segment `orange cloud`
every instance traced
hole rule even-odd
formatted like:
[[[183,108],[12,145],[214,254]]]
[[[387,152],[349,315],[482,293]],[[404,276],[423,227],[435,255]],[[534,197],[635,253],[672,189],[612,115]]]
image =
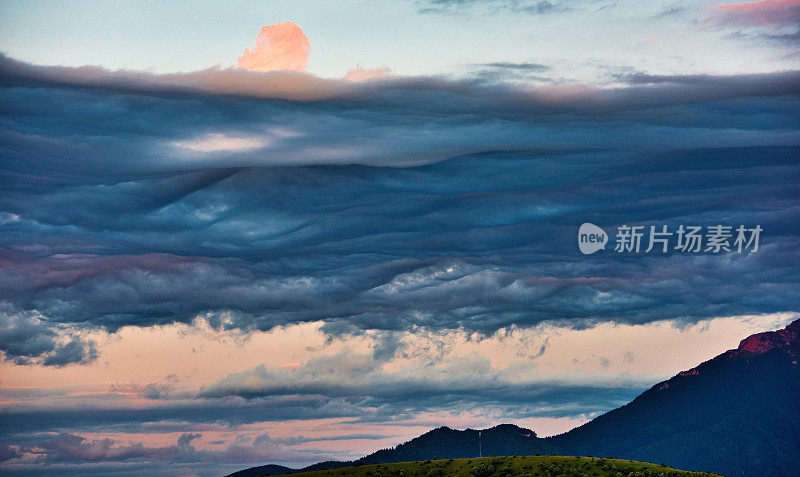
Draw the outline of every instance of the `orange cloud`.
[[[310,50],[310,43],[300,27],[291,21],[262,27],[256,41],[256,45],[251,49],[245,49],[244,54],[238,58],[238,66],[243,69],[262,72],[273,71],[305,71]]]
[[[752,26],[761,26],[777,24],[786,25],[796,24],[800,19],[800,0],[763,0],[753,2],[722,4],[715,7],[718,19],[724,23],[731,23]]]

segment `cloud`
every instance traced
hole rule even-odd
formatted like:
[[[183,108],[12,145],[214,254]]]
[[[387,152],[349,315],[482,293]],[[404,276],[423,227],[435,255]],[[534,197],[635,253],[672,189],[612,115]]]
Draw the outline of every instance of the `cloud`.
[[[352,82],[357,82],[370,81],[385,78],[391,75],[391,71],[388,67],[374,68],[366,68],[359,64],[353,69],[352,69],[345,75],[345,79]]]
[[[94,362],[98,356],[98,352],[95,341],[87,341],[74,337],[64,344],[57,344],[52,354],[45,357],[42,363],[46,366],[64,366],[70,364],[86,364]]]
[[[796,0],[761,0],[763,1],[721,4],[714,7],[714,20],[720,23],[754,27],[765,26],[791,26],[796,27],[800,20],[800,1]]]
[[[502,414],[510,418],[584,416],[613,408],[629,400],[652,383],[651,376],[590,376],[582,372],[539,377],[534,362],[522,360],[501,368],[494,367],[486,357],[473,352],[449,355],[442,360],[419,349],[420,356],[411,363],[384,369],[385,357],[345,350],[318,356],[291,370],[259,366],[231,374],[202,388],[196,396],[177,396],[154,402],[112,400],[60,399],[11,406],[3,410],[0,431],[3,435],[23,440],[38,432],[92,429],[117,435],[128,434],[180,432],[187,433],[178,443],[195,441],[193,434],[209,431],[209,424],[236,433],[246,431],[250,424],[290,420],[297,421],[340,420],[359,428],[356,424],[373,425],[389,421],[414,420],[424,415],[437,424],[447,422],[447,416],[465,415],[483,416]],[[84,459],[93,454],[129,459],[148,453],[155,458],[162,452],[176,454],[175,450],[121,449],[106,455],[104,450],[118,445],[109,441],[91,443],[70,438],[63,457],[53,456],[52,460]],[[277,438],[281,446],[328,439],[316,438]],[[30,394],[5,392],[3,397],[29,400]],[[140,393],[140,389],[120,387],[111,391]],[[54,455],[61,446],[46,445]]]
[[[65,470],[67,464],[99,464],[92,467],[71,467],[78,472],[93,468],[115,472],[108,464],[125,462],[145,464],[159,475],[159,467],[168,465],[172,471],[182,463],[201,463],[205,466],[218,463],[251,463],[268,461],[281,462],[311,462],[333,459],[329,453],[311,448],[291,448],[300,444],[329,440],[378,438],[384,436],[368,434],[315,439],[305,438],[272,439],[267,433],[256,437],[250,445],[246,439],[236,439],[221,449],[196,449],[194,442],[202,439],[203,434],[194,432],[186,432],[179,435],[175,445],[146,445],[141,442],[125,444],[109,438],[89,439],[77,434],[63,432],[54,436],[35,441],[25,448],[0,444],[0,460],[26,470],[56,472]],[[25,456],[35,456],[36,460],[32,462]]]
[[[416,111],[461,113],[469,111],[491,113],[495,115],[526,113],[532,119],[541,119],[540,114],[567,113],[593,113],[608,114],[614,111],[643,109],[674,104],[692,104],[700,102],[752,97],[766,97],[797,93],[798,71],[723,76],[705,75],[675,75],[671,84],[657,88],[634,85],[623,88],[601,88],[588,85],[554,86],[531,88],[488,84],[478,81],[460,81],[429,77],[394,77],[389,81],[359,83],[343,80],[325,79],[297,72],[251,72],[234,69],[213,68],[196,72],[158,75],[131,71],[111,71],[96,67],[68,67],[31,65],[0,55],[0,77],[5,86],[31,86],[44,83],[56,88],[61,87],[94,88],[98,91],[111,91],[118,94],[197,95],[197,99],[211,95],[226,95],[244,99],[267,98],[309,102],[339,99],[372,109],[404,105]],[[526,65],[510,63],[505,67]]]
[[[245,49],[244,54],[238,58],[238,67],[246,70],[263,72],[276,71],[305,71],[310,50],[310,43],[300,27],[291,21],[262,27],[256,41],[256,45],[251,49]]]
[[[34,310],[19,312],[9,303],[0,301],[0,351],[3,359],[21,365],[41,364],[47,366],[64,366],[72,364],[89,364],[97,359],[98,353],[95,341],[89,340],[62,332],[55,327],[46,323],[43,316]]]
[[[283,396],[319,396],[325,399],[343,399],[364,408],[382,408],[381,415],[391,409],[390,415],[447,407],[482,406],[505,406],[520,404],[540,409],[569,405],[576,406],[591,395],[593,399],[624,400],[646,386],[632,378],[622,383],[618,378],[577,377],[557,376],[543,379],[534,372],[535,364],[528,362],[517,362],[505,369],[494,369],[489,359],[476,353],[423,362],[419,366],[404,367],[396,371],[384,371],[381,360],[371,355],[344,350],[340,353],[313,358],[304,365],[293,370],[273,369],[261,366],[230,375],[211,385],[201,388],[200,396],[207,398],[221,398],[229,396],[240,396],[249,399]]]
[[[528,72],[543,72],[549,70],[549,66],[543,64],[530,62],[524,62],[520,63],[514,62],[494,62],[490,63],[486,63],[478,66],[483,66],[489,68],[501,70],[523,71]]]
[[[199,433],[184,433],[179,436],[177,444],[180,449],[191,452],[195,450],[194,449],[191,444],[192,441],[200,438],[203,436]]]
[[[558,320],[579,327],[610,320],[635,324],[670,318],[690,322],[711,317],[797,310],[799,286],[791,245],[798,234],[797,174],[794,164],[800,142],[796,119],[800,104],[800,72],[734,76],[634,74],[618,78],[625,86],[614,88],[550,86],[535,88],[436,78],[395,78],[361,83],[323,80],[299,73],[261,73],[221,70],[163,76],[92,69],[33,66],[5,58],[0,63],[0,96],[15,120],[3,123],[0,134],[8,148],[0,173],[4,184],[0,247],[0,298],[20,313],[37,313],[41,322],[114,331],[126,326],[145,327],[204,318],[220,329],[263,330],[295,323],[323,321],[328,334],[386,331],[387,341],[374,349],[377,357],[401,350],[390,340],[391,332],[418,329],[461,329],[489,333],[509,325],[530,326]],[[765,229],[761,251],[750,255],[653,255],[631,259],[608,253],[582,258],[573,243],[578,224],[588,221],[610,229],[621,224],[759,224]],[[10,358],[55,353],[57,340],[38,320],[24,323],[28,340],[6,341]],[[59,347],[49,363],[86,362],[95,356],[90,343]],[[300,81],[287,90],[286,74]]]
[[[506,84],[514,82],[521,82],[527,84],[554,84],[556,81],[548,75],[551,68],[543,64],[531,62],[493,62],[488,63],[472,65],[476,70],[472,73],[476,79],[487,83],[502,84]]]
[[[13,459],[18,458],[22,456],[22,454],[17,446],[12,446],[4,442],[0,442],[0,462],[4,462]]]
[[[175,385],[178,380],[175,374],[168,375],[165,381],[161,382],[152,382],[145,385],[138,385],[126,383],[115,383],[110,386],[109,393],[115,394],[119,393],[130,394],[135,394],[146,399],[157,400],[164,400],[170,398],[173,393]]]
[[[269,145],[269,141],[265,138],[261,137],[245,137],[227,136],[223,134],[215,133],[211,133],[205,136],[186,140],[175,141],[171,144],[175,147],[201,153],[224,152],[232,152],[256,150]]]
[[[0,322],[0,345],[5,359],[11,359],[23,364],[30,357],[36,357],[52,351],[56,347],[55,339],[57,332],[45,326],[34,312],[22,313],[14,313],[9,305],[4,303],[3,318]]]
[[[160,457],[165,457],[170,454],[178,453],[181,449],[177,446],[173,447],[153,448],[137,444],[129,446],[114,446],[115,442],[110,439],[103,439],[87,442],[85,438],[77,435],[66,433],[62,433],[50,439],[43,441],[39,446],[46,459],[51,462],[66,461],[73,462],[96,461],[122,461],[130,459]]]
[[[259,463],[270,462],[304,462],[309,463],[330,460],[334,460],[330,453],[313,449],[292,449],[293,441],[289,439],[273,439],[267,434],[261,434],[254,439],[251,445],[241,442],[234,442],[221,451],[201,451],[202,459],[207,462],[255,462]]]
[[[24,450],[24,453],[37,456],[37,462],[52,467],[64,463],[101,463],[134,461],[158,463],[169,462],[174,463],[196,461],[227,461],[226,456],[216,452],[198,452],[192,442],[201,438],[203,434],[190,432],[179,434],[176,445],[164,446],[147,446],[140,442],[126,445],[109,438],[103,438],[90,440],[82,436],[70,433],[63,432],[38,442]],[[236,453],[235,445],[226,450],[227,454]],[[271,454],[262,452],[258,457],[269,458]],[[11,458],[22,457],[23,453],[18,452]],[[253,449],[259,450],[258,446]]]
[[[495,12],[503,10],[508,10],[515,13],[520,13],[534,15],[547,14],[566,10],[571,8],[570,2],[541,0],[514,0],[510,1],[504,0],[421,0],[417,2],[419,11],[423,13],[449,14],[480,9],[480,10],[490,12]]]

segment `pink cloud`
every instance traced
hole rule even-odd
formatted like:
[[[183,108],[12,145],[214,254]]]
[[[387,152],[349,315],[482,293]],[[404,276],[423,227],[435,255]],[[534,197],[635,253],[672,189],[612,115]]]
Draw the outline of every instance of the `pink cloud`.
[[[724,23],[751,26],[784,25],[790,25],[800,23],[800,0],[764,0],[754,2],[721,4],[714,7],[716,19],[720,22]]]
[[[305,71],[310,50],[310,43],[300,27],[291,21],[262,27],[256,41],[256,45],[251,49],[245,49],[244,54],[238,58],[238,67],[246,70],[263,72],[274,71]]]

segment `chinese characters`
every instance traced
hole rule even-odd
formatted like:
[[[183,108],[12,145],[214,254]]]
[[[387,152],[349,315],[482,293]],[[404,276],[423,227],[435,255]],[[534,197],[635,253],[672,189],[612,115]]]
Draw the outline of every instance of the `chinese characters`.
[[[694,225],[681,225],[671,231],[667,225],[653,226],[638,226],[620,225],[617,230],[615,251],[619,253],[661,253],[665,254],[672,250],[684,253],[698,253],[702,252],[715,254],[724,252],[753,253],[758,251],[760,235],[763,230],[760,225],[749,228],[743,225],[736,227],[725,225],[713,225],[705,227]]]

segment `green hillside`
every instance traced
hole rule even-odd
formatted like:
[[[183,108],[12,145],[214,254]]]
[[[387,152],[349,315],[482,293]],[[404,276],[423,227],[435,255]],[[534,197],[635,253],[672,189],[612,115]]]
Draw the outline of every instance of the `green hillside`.
[[[365,465],[309,472],[291,475],[307,477],[441,477],[449,476],[472,477],[538,476],[542,477],[559,476],[625,477],[694,476],[718,476],[719,474],[682,471],[661,465],[625,460],[584,457],[537,456],[512,456],[508,457],[492,457],[465,459],[432,460],[415,462]]]

